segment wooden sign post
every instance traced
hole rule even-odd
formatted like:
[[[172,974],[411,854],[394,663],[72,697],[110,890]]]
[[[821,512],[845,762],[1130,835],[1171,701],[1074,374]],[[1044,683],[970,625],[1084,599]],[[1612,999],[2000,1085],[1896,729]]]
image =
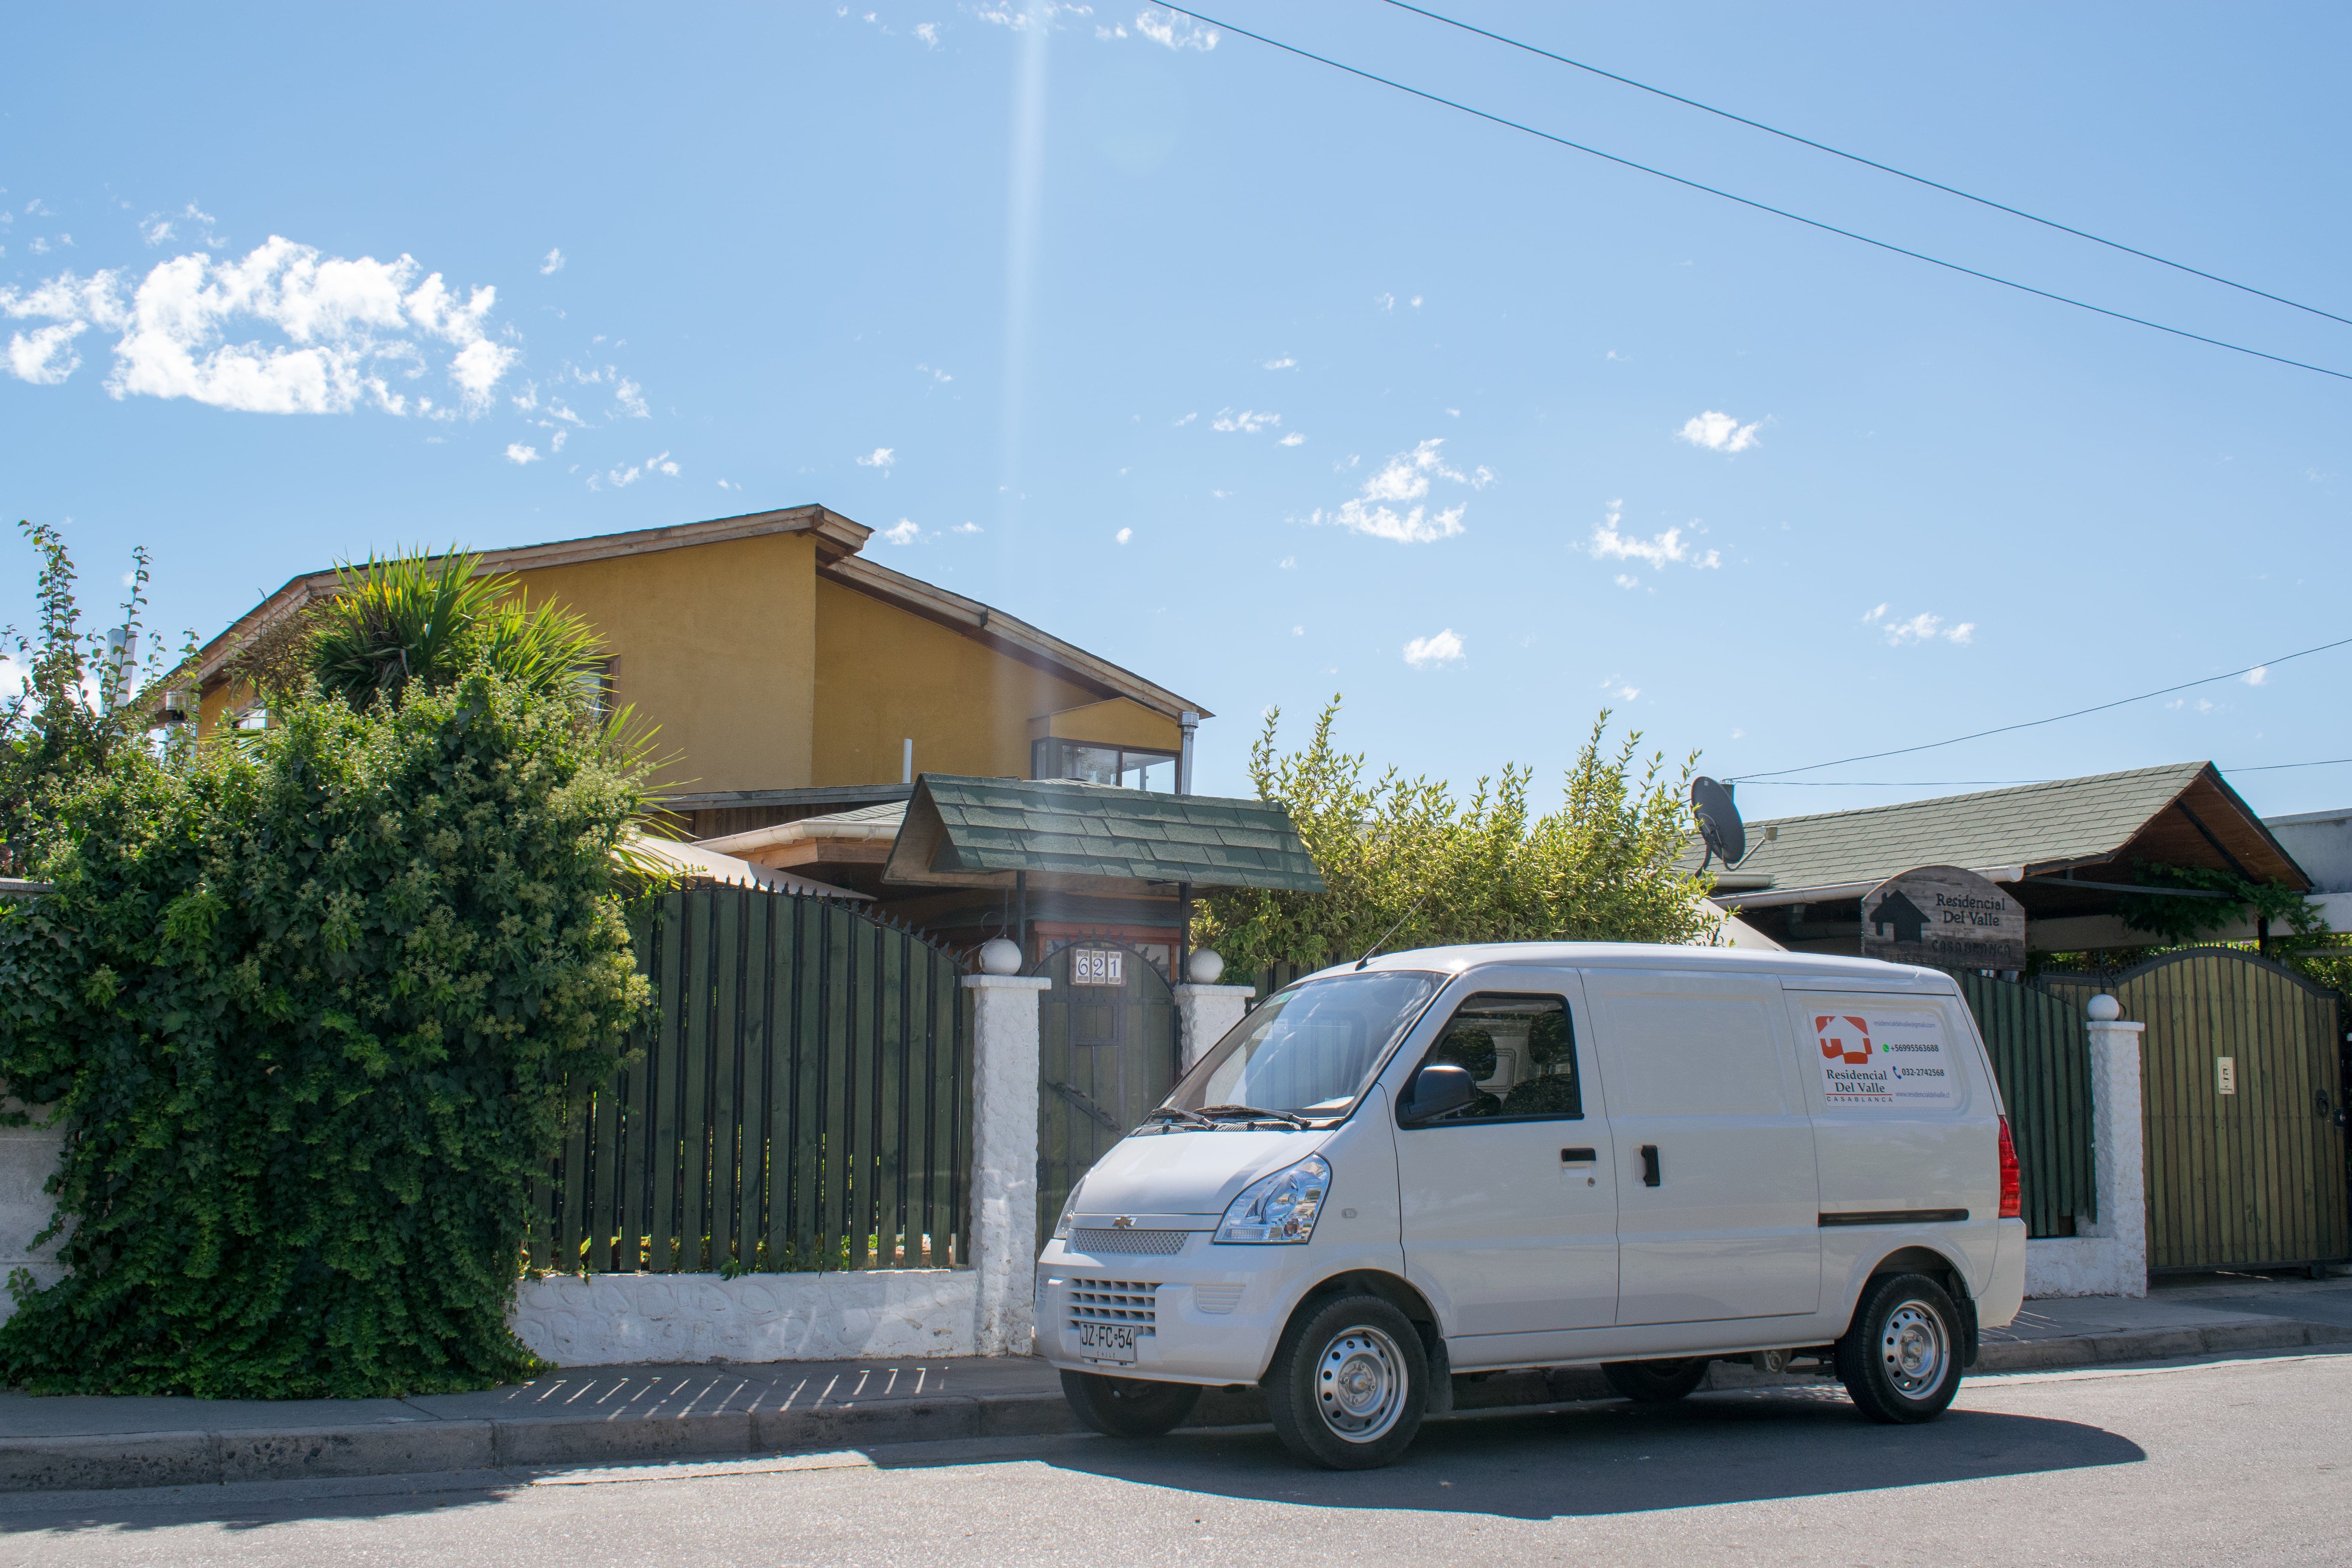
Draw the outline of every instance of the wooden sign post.
[[[1932,866],[1908,870],[1881,884],[1862,899],[1861,954],[1891,962],[1952,969],[2022,970],[2026,962],[2026,918],[2021,905],[1997,885],[1974,872],[1952,866]]]

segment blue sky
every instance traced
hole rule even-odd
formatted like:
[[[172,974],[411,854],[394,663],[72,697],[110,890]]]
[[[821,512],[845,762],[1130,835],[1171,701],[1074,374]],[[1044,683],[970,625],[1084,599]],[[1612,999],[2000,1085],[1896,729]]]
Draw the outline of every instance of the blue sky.
[[[9,26],[20,72],[0,113],[0,506],[66,526],[96,600],[138,542],[155,552],[158,619],[208,635],[294,573],[408,542],[501,546],[818,500],[876,529],[875,558],[998,605],[1207,703],[1201,787],[1238,791],[1260,711],[1278,704],[1293,736],[1339,690],[1350,746],[1459,784],[1521,760],[1549,795],[1599,708],[1722,775],[1788,768],[2054,713],[2352,636],[2343,594],[2351,385],[2092,316],[1811,231],[1494,127],[1150,7],[925,0],[924,5],[530,8],[20,10]],[[1599,65],[2350,317],[2344,93],[2352,14],[2327,7],[1542,5],[1459,0],[1457,14]],[[2352,371],[2352,331],[1878,175],[1367,0],[1220,0],[1223,19],[1761,201],[2181,328]],[[1743,786],[1751,818],[1950,792],[1922,781],[2027,780],[2207,756],[2233,770],[2343,755],[2350,647],[2064,725],[1815,774],[1870,787]],[[2231,773],[2265,813],[2352,800],[2352,767]],[[0,620],[29,609],[29,553],[0,542]]]

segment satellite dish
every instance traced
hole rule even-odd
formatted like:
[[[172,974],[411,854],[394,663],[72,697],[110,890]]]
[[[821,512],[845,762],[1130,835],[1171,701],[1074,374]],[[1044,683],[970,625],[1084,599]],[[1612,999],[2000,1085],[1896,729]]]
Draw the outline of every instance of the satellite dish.
[[[1708,776],[1694,778],[1691,787],[1691,800],[1706,848],[1727,867],[1735,866],[1743,857],[1746,849],[1745,828],[1729,789]]]

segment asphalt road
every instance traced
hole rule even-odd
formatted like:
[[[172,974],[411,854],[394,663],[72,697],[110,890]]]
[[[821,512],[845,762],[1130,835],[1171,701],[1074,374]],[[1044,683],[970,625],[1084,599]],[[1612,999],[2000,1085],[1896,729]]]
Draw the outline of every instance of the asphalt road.
[[[504,1478],[487,1476],[291,1483],[157,1493],[0,1499],[0,1564],[239,1564],[239,1568],[424,1563],[453,1568],[573,1568],[606,1564],[1057,1564],[1244,1563],[1265,1568],[1338,1563],[1643,1564],[2297,1564],[2352,1563],[2352,1355],[2301,1356],[1971,1380],[1948,1416],[1925,1427],[1885,1428],[1860,1422],[1841,1393],[1809,1388],[1709,1394],[1662,1408],[1611,1403],[1432,1424],[1402,1464],[1384,1471],[1336,1476],[1296,1468],[1265,1431],[1190,1434],[1143,1445],[1079,1437],[925,1445],[772,1461]]]

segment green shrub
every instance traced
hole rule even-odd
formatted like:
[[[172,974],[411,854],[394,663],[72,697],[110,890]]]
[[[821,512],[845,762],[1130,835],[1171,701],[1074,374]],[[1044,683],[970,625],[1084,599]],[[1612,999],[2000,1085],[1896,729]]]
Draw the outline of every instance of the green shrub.
[[[1239,982],[1276,963],[1312,967],[1353,958],[1390,931],[1387,951],[1441,943],[1529,940],[1597,940],[1696,943],[1710,940],[1711,923],[1697,907],[1712,880],[1676,868],[1695,829],[1686,798],[1692,762],[1670,775],[1661,755],[1637,765],[1638,731],[1611,755],[1601,749],[1610,714],[1603,710],[1566,778],[1561,809],[1538,817],[1530,811],[1530,770],[1508,765],[1494,788],[1482,778],[1467,802],[1457,801],[1446,784],[1390,771],[1368,784],[1365,754],[1342,752],[1332,737],[1340,700],[1336,696],[1321,713],[1307,747],[1286,754],[1276,746],[1279,711],[1270,712],[1251,757],[1250,774],[1260,799],[1283,802],[1328,887],[1323,894],[1221,889],[1201,904],[1192,939],[1221,952]]]
[[[478,664],[444,685],[353,708],[312,695],[275,701],[268,730],[159,756],[126,747],[63,795],[40,869],[56,891],[0,907],[0,1081],[69,1132],[57,1194],[72,1222],[64,1282],[37,1293],[17,1276],[18,1313],[0,1329],[0,1380],[41,1391],[257,1397],[364,1396],[482,1386],[529,1372],[531,1359],[507,1329],[530,1186],[558,1139],[562,1079],[612,1071],[616,1041],[648,999],[614,896],[611,853],[643,805],[642,776],[570,693],[552,694]]]

